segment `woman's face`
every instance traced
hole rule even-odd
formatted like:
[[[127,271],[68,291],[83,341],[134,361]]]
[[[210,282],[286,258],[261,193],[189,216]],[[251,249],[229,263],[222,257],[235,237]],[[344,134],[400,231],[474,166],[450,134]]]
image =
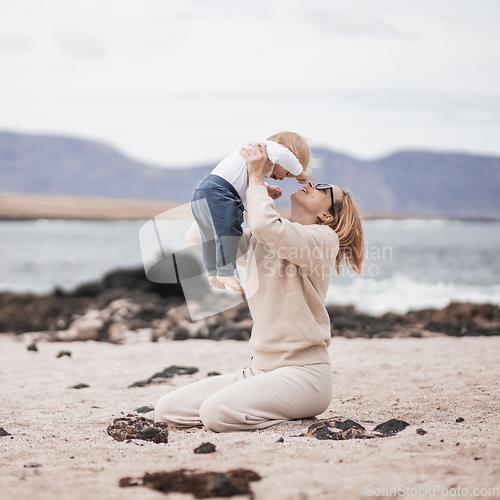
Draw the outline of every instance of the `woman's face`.
[[[329,189],[321,190],[315,189],[316,183],[309,181],[308,184],[292,194],[291,199],[292,209],[300,212],[311,217],[312,223],[319,217],[326,215],[330,215],[329,210],[332,204],[331,192]],[[336,186],[332,185],[333,193],[335,201],[341,200],[343,196],[342,191]]]

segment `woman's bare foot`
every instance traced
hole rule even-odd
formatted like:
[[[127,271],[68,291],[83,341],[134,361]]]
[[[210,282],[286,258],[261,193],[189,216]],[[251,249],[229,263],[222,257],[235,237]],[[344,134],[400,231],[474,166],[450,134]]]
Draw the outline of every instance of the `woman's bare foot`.
[[[229,286],[231,289],[237,292],[244,292],[243,288],[238,281],[234,276],[217,276],[216,278],[221,284]]]
[[[217,276],[209,276],[209,281],[211,286],[215,288],[221,289],[225,289],[225,285],[218,280]]]

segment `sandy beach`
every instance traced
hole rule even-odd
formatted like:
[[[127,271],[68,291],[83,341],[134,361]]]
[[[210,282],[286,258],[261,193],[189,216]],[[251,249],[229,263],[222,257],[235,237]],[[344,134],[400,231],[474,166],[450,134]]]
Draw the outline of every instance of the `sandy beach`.
[[[447,497],[433,488],[467,488],[469,496],[481,498],[500,498],[499,492],[475,489],[500,487],[500,389],[500,338],[496,336],[370,339],[334,337],[330,348],[335,391],[330,407],[319,419],[338,417],[354,419],[369,430],[394,417],[411,424],[395,436],[368,440],[324,441],[298,435],[306,431],[312,420],[284,424],[260,431],[218,434],[199,428],[187,430],[170,429],[168,445],[135,440],[130,443],[114,441],[105,431],[115,418],[132,413],[137,406],[154,405],[159,397],[177,387],[206,377],[209,372],[231,373],[247,365],[252,352],[245,341],[198,340],[149,342],[144,339],[119,345],[92,341],[64,343],[39,342],[37,353],[26,349],[34,336],[27,334],[18,336],[4,335],[0,337],[0,389],[2,396],[0,426],[12,435],[0,437],[3,452],[0,461],[0,499],[187,499],[193,496],[177,493],[167,495],[144,487],[120,488],[117,481],[126,476],[141,477],[145,472],[172,471],[182,468],[221,472],[240,467],[255,470],[263,479],[250,484],[257,500],[356,499],[385,494],[381,488],[405,488],[410,498],[426,498],[425,487],[437,497]],[[167,383],[131,388],[127,387],[173,364],[200,368],[197,374],[177,376]],[[216,445],[216,453],[199,456],[192,451],[206,440]],[[71,357],[55,358],[61,350],[71,351]],[[91,387],[77,390],[68,387],[83,383]],[[428,431],[422,436],[417,429]]]
[[[133,198],[115,198],[109,197],[51,194],[35,194],[0,192],[0,220],[34,220],[42,218],[49,219],[104,220],[146,220],[167,212],[162,218],[178,220],[192,220],[192,215],[187,200],[183,203],[166,200],[156,200]],[[416,217],[410,214],[374,211],[367,211],[362,213],[365,220],[376,219],[406,219]],[[280,207],[276,210],[284,217],[289,217],[290,208]],[[431,216],[419,216],[420,219],[431,219]]]
[[[114,198],[95,196],[84,196],[53,194],[0,193],[0,220],[28,220],[44,218],[49,219],[105,220],[142,220],[149,219],[179,206],[179,202],[172,202],[165,200],[152,200],[121,198]],[[192,219],[188,206],[175,210],[174,219]]]

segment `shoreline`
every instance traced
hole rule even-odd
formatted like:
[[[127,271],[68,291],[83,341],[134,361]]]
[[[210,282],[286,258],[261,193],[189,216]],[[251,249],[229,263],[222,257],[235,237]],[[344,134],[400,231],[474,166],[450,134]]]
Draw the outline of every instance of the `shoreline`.
[[[69,292],[59,289],[42,295],[0,292],[0,333],[31,334],[34,341],[76,341],[89,340],[125,344],[142,339],[155,342],[161,339],[178,340],[196,339],[217,340],[249,340],[253,325],[247,302],[235,301],[232,295],[219,295],[206,285],[198,290],[199,295],[187,304],[181,284],[160,284],[149,281],[142,268],[110,271],[100,280],[83,284]],[[332,337],[360,338],[459,337],[500,336],[500,307],[487,303],[452,302],[443,308],[411,311],[404,314],[389,313],[373,316],[359,312],[352,306],[327,306]],[[200,264],[184,261],[193,269]]]
[[[93,196],[50,194],[36,194],[5,192],[0,192],[0,221],[19,221],[43,219],[82,220],[105,220],[109,221],[128,220],[148,220],[166,211],[173,211],[167,218],[174,220],[193,220],[188,201],[182,202],[133,198],[117,198]],[[399,220],[415,219],[420,220],[433,220],[438,219],[477,222],[498,222],[500,218],[476,217],[449,217],[441,215],[430,215],[426,216],[376,211],[365,211],[361,213],[364,220],[378,220],[382,219]],[[276,210],[284,217],[289,216],[290,209],[286,207],[281,207]]]

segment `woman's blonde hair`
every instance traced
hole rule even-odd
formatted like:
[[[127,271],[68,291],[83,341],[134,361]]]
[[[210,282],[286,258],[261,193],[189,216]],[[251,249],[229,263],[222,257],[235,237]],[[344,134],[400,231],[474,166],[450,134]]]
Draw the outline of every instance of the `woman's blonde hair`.
[[[316,166],[316,161],[311,152],[307,141],[303,137],[296,133],[284,131],[273,135],[266,140],[269,140],[275,142],[289,149],[297,158],[301,164],[305,172],[309,175]]]
[[[343,195],[342,200],[335,200],[335,207],[331,206],[329,209],[330,214],[334,217],[331,223],[324,223],[319,217],[317,224],[324,225],[328,225],[337,235],[339,239],[339,253],[337,254],[335,266],[337,274],[341,273],[344,259],[349,268],[353,270],[358,274],[362,272],[365,249],[361,217],[357,205],[349,192],[341,188]]]

